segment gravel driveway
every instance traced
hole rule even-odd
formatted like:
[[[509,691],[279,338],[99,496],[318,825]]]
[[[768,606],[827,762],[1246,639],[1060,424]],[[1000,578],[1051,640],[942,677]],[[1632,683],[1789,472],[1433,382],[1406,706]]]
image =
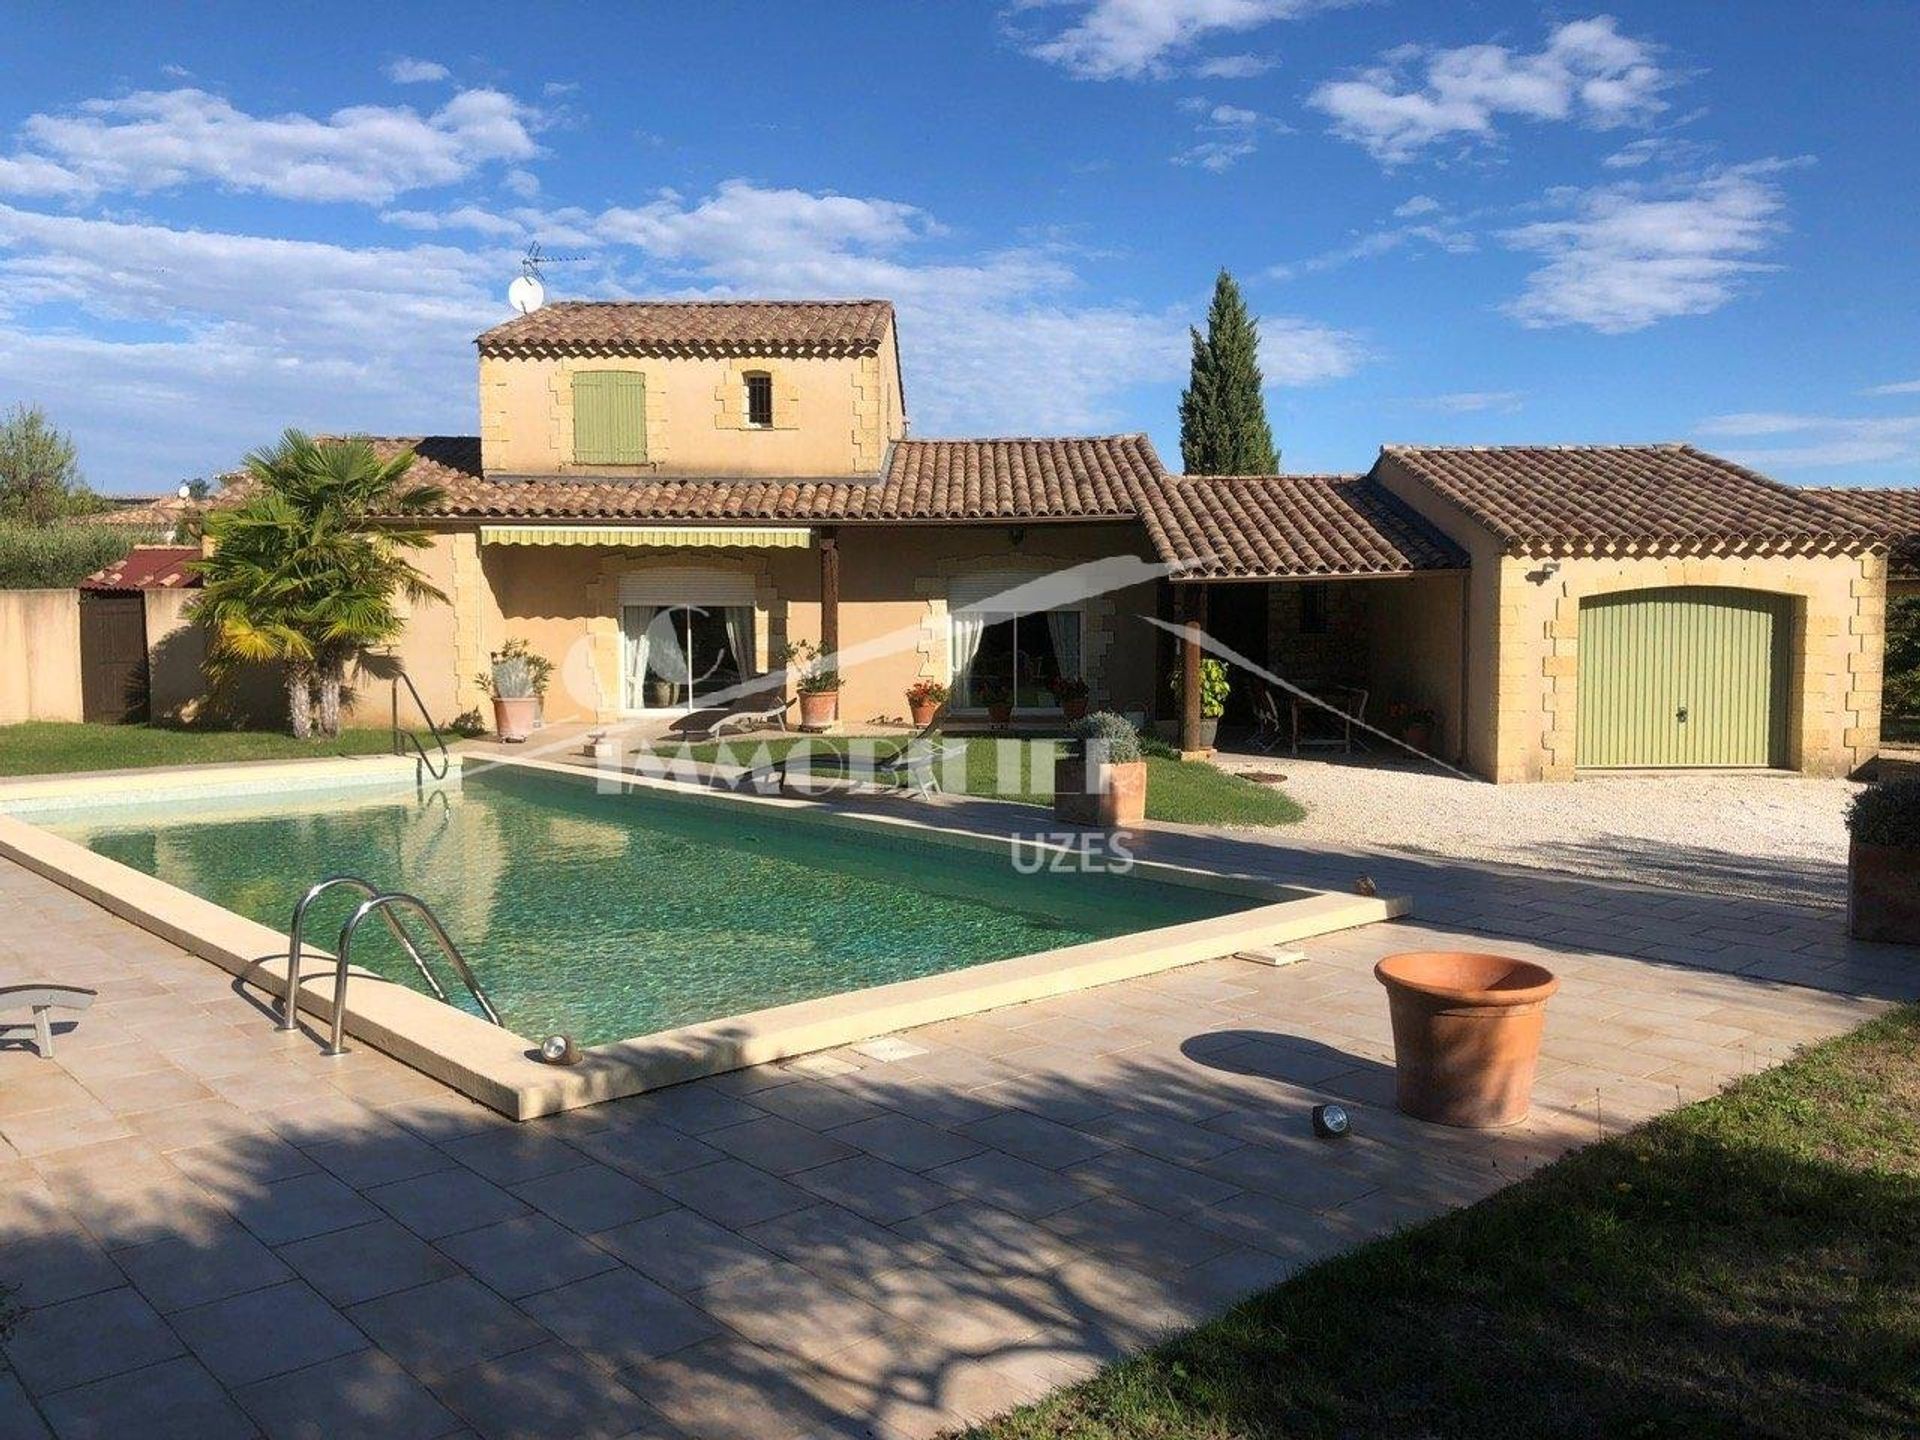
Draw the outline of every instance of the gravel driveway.
[[[1397,765],[1281,755],[1222,754],[1219,762],[1228,770],[1285,776],[1280,785],[1309,810],[1298,833],[1331,843],[1484,860],[1710,892],[1757,895],[1830,906],[1846,902],[1844,807],[1858,784],[1777,774],[1677,773],[1496,786]]]

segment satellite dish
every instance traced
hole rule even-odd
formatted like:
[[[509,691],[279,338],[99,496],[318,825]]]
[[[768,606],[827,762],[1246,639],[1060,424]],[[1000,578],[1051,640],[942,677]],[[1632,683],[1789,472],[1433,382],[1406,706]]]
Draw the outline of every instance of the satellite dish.
[[[538,279],[531,275],[522,275],[511,282],[507,294],[509,304],[522,315],[530,314],[543,306],[545,299],[544,287]]]

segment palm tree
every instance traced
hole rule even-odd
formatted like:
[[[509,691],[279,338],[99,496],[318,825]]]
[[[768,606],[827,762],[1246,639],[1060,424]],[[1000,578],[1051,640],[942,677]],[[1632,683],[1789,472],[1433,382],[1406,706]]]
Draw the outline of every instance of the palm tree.
[[[438,487],[406,483],[414,455],[408,450],[383,460],[366,439],[318,440],[289,429],[278,445],[249,454],[245,467],[252,492],[240,505],[209,515],[205,526],[214,548],[199,564],[205,582],[192,614],[211,628],[216,680],[242,663],[280,663],[284,668],[291,728],[299,738],[312,736],[317,686],[320,734],[332,736],[339,731],[341,689],[348,664],[364,649],[393,639],[404,626],[395,599],[446,599],[406,557],[432,543],[428,533],[399,522],[431,509],[443,496]]]

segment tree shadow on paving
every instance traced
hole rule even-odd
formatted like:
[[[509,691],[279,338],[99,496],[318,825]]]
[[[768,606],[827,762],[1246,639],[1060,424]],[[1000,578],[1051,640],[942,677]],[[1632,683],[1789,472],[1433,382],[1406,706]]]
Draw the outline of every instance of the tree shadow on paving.
[[[464,1422],[484,1435],[623,1432],[671,1423],[694,1435],[888,1434],[924,1434],[1033,1399],[1373,1233],[1484,1195],[1572,1142],[1543,1131],[1532,1154],[1485,1151],[1462,1134],[1438,1136],[1354,1097],[1358,1134],[1336,1146],[1312,1138],[1306,1110],[1316,1099],[1371,1090],[1385,1068],[1374,1055],[1231,1021],[1240,986],[1212,995],[1174,981],[1136,997],[1132,1018],[1162,1039],[1112,1054],[1095,1037],[1019,1073],[956,1047],[827,1079],[789,1071],[742,1072],[516,1126],[449,1096],[360,1105],[332,1091],[257,1115],[258,1129],[203,1137],[184,1125],[34,1156],[0,1198],[0,1275],[27,1308],[0,1374],[0,1433],[233,1433],[440,1433]]]

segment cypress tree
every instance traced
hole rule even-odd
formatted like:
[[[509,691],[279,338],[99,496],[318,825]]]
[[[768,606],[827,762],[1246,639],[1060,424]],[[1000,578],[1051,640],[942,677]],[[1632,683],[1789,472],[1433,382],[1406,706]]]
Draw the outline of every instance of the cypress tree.
[[[1258,361],[1257,322],[1250,316],[1236,282],[1224,268],[1219,273],[1209,309],[1206,337],[1191,329],[1193,351],[1189,386],[1182,394],[1180,408],[1182,461],[1186,474],[1275,474],[1278,464],[1261,392],[1262,379]]]

